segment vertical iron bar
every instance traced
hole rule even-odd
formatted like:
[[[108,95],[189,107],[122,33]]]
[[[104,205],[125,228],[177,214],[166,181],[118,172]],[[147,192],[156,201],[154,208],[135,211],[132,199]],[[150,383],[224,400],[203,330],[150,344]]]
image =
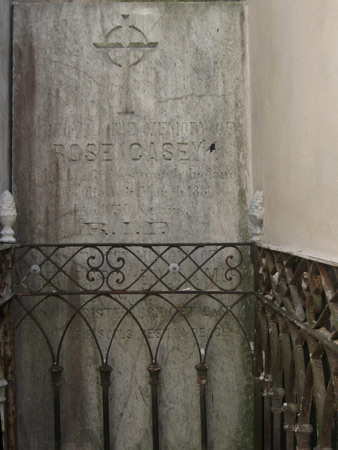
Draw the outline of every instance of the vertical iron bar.
[[[104,450],[110,450],[110,432],[109,409],[109,387],[111,383],[110,377],[112,371],[112,367],[104,363],[99,369],[101,379],[100,384],[102,387],[103,411],[103,420],[104,442]]]
[[[262,385],[261,374],[263,370],[262,351],[262,339],[260,325],[260,309],[258,301],[256,297],[254,300],[254,372],[255,379],[254,388],[254,450],[261,450],[263,447],[263,412],[262,389]],[[252,243],[250,247],[250,254],[253,270],[253,289],[256,293],[259,288],[259,261],[256,243]]]
[[[260,316],[261,310],[257,299],[255,299],[254,304],[254,365],[253,369],[254,375],[254,450],[261,450],[263,447],[263,400],[262,396],[263,390],[263,384],[262,382],[264,378],[262,379],[263,370],[262,334],[260,322]]]
[[[194,367],[197,371],[197,382],[200,387],[200,406],[201,428],[201,450],[207,450],[207,418],[206,397],[206,393],[207,375],[208,365],[204,363],[199,364]]]
[[[56,362],[49,370],[51,374],[51,378],[52,380],[51,385],[53,386],[54,396],[54,430],[55,450],[61,450],[61,419],[60,414],[61,416],[60,405],[60,397],[61,375],[63,369],[60,365],[59,367]]]
[[[272,430],[271,402],[271,390],[272,378],[268,375],[265,379],[264,377],[262,382],[263,386],[263,391],[262,395],[264,400],[263,401],[263,417],[264,435],[264,439],[263,450],[271,450]]]
[[[294,450],[295,446],[295,423],[297,415],[298,409],[298,405],[295,403],[283,403],[282,410],[284,414],[284,429],[286,433],[286,450]]]
[[[1,425],[0,430],[1,434],[0,445],[0,450],[4,450],[8,448],[7,444],[6,421],[5,407],[6,403],[6,389],[8,384],[6,380],[1,378],[0,383],[0,419]]]
[[[273,450],[281,450],[281,421],[282,405],[284,394],[284,389],[280,388],[272,388],[270,393],[271,397],[271,404],[272,402],[271,410],[273,414]]]
[[[151,386],[152,406],[152,420],[153,442],[153,450],[159,450],[159,430],[158,397],[158,391],[157,387],[159,383],[159,375],[161,368],[157,363],[152,363],[147,369],[149,372],[150,377],[149,382]]]
[[[254,380],[254,446],[254,450],[260,450],[263,448],[262,433],[263,424],[262,421],[263,410],[262,393],[262,382],[259,377],[255,377]]]
[[[253,268],[253,289],[256,293],[259,289],[259,262],[258,255],[257,246],[255,243],[251,243],[250,248],[250,257]]]
[[[313,428],[311,424],[297,424],[295,430],[297,442],[297,450],[311,450],[311,446],[310,443],[311,439],[311,435],[313,431]]]

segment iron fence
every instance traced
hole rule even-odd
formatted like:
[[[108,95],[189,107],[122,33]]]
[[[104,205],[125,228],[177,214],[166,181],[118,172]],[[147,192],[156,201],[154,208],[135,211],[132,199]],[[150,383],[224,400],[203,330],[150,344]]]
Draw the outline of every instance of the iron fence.
[[[105,450],[111,449],[109,391],[112,380],[112,347],[119,331],[127,319],[131,319],[141,334],[149,354],[148,370],[151,396],[153,450],[160,450],[159,388],[161,368],[159,355],[162,345],[174,322],[179,319],[185,323],[191,337],[193,346],[196,350],[196,369],[200,400],[201,450],[208,450],[208,416],[207,407],[208,355],[211,344],[223,320],[230,315],[243,337],[252,358],[252,346],[250,333],[241,322],[241,318],[236,312],[236,307],[246,301],[252,304],[253,294],[250,258],[251,244],[236,243],[214,244],[200,244],[121,244],[19,245],[13,246],[12,263],[14,302],[21,312],[16,314],[15,328],[19,329],[28,319],[34,323],[48,346],[51,364],[49,369],[54,393],[54,433],[55,449],[60,449],[62,440],[60,391],[63,371],[61,357],[66,337],[74,322],[80,319],[91,335],[102,363],[98,369],[102,391],[103,439]],[[103,348],[97,331],[88,317],[88,308],[99,299],[118,306],[120,312],[118,319],[109,331],[110,335],[108,344]],[[156,331],[157,342],[155,348],[140,318],[140,308],[151,298],[168,306],[170,313],[161,329]],[[58,341],[54,342],[50,335],[53,321],[41,317],[39,313],[49,301],[53,302],[53,310],[60,304],[68,310],[59,333]],[[202,311],[194,306],[200,303],[205,310],[211,303],[217,306],[219,312],[202,341],[196,330],[196,316]],[[105,314],[114,314],[114,308],[107,308]]]
[[[255,449],[291,450],[338,449],[337,416],[338,368],[338,268],[284,253],[257,247],[253,244],[221,244],[122,244],[20,245],[12,246],[12,259],[9,263],[8,248],[1,253],[7,266],[12,268],[13,299],[9,303],[8,278],[2,275],[2,306],[1,373],[9,382],[7,389],[7,426],[3,443],[7,448],[15,448],[15,429],[13,346],[13,326],[18,330],[28,319],[37,328],[48,346],[50,358],[49,368],[54,395],[54,434],[55,448],[60,449],[62,440],[60,392],[64,368],[60,362],[66,336],[75,320],[81,320],[94,340],[101,363],[98,369],[102,395],[103,438],[105,450],[111,447],[109,390],[112,382],[112,347],[119,331],[127,319],[131,319],[141,334],[148,353],[148,370],[151,396],[153,449],[157,450],[161,447],[159,390],[162,383],[160,349],[173,323],[180,318],[187,325],[197,356],[195,366],[200,399],[201,445],[202,450],[208,449],[208,431],[207,384],[209,371],[208,357],[211,344],[223,320],[230,316],[238,328],[251,354],[256,387],[255,406]],[[91,324],[86,309],[100,297],[120,308],[120,313],[111,330],[108,345],[103,349],[96,329]],[[167,305],[170,312],[162,329],[156,331],[157,339],[155,347],[139,316],[140,309],[150,298]],[[204,306],[211,303],[218,306],[220,312],[201,342],[192,317],[200,312],[192,307],[201,301]],[[46,325],[39,312],[49,300],[55,308],[60,304],[69,309],[57,340],[51,339],[50,321]],[[252,350],[251,336],[236,308],[246,302],[251,303],[255,296],[254,356]],[[12,302],[21,313],[16,313],[14,326],[11,315]]]
[[[319,449],[332,450],[338,448],[337,423],[338,367],[338,311],[337,307],[338,295],[338,268],[284,253],[261,248],[258,252],[256,266],[255,361],[255,373],[259,391],[264,400],[261,411],[263,415],[263,438],[262,448],[266,450],[295,449],[302,450]]]

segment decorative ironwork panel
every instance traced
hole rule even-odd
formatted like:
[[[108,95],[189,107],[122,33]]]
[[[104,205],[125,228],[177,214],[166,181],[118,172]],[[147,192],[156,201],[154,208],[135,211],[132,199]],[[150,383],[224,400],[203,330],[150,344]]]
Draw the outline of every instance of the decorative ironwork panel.
[[[330,450],[338,448],[337,423],[338,367],[338,324],[337,320],[338,280],[338,268],[276,251],[259,249],[256,270],[256,298],[255,374],[263,396],[264,438],[264,449],[288,449],[309,450],[314,448]]]
[[[20,246],[15,246],[13,265],[15,269],[13,283],[17,295],[59,293],[67,294],[84,292],[109,293],[128,293],[167,292],[184,293],[188,291],[209,292],[237,292],[245,290],[242,285],[243,273],[248,270],[247,263],[242,256],[249,253],[249,244],[227,244],[127,244],[92,244]]]

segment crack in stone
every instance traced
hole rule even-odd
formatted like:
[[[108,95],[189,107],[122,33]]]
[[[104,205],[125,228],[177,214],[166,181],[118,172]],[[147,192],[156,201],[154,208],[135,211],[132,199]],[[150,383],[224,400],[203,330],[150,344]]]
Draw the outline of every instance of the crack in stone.
[[[216,95],[218,94],[196,94],[190,93],[192,94],[186,94],[182,96],[175,97],[169,98],[163,100],[159,100],[159,103],[165,103],[171,101],[178,101],[182,100],[186,98],[196,97],[197,98],[204,98],[208,97],[213,98],[223,98],[227,96],[224,94]]]

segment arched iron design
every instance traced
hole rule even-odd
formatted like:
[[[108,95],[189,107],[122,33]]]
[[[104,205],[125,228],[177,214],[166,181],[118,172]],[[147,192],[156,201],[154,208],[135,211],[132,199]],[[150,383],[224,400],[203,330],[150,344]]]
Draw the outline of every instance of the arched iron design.
[[[104,450],[110,449],[109,389],[114,369],[112,354],[118,333],[127,320],[132,322],[140,334],[149,355],[149,364],[145,368],[149,373],[151,392],[153,438],[153,450],[160,450],[158,388],[161,381],[161,360],[163,345],[175,323],[179,320],[187,330],[186,340],[191,342],[196,355],[195,367],[200,396],[201,430],[201,449],[206,450],[208,445],[207,424],[206,390],[208,374],[208,351],[218,328],[226,318],[230,318],[238,329],[243,338],[251,358],[253,358],[251,338],[246,332],[236,308],[245,302],[251,302],[253,292],[248,260],[252,245],[239,243],[218,244],[76,244],[14,245],[12,262],[15,299],[25,313],[19,317],[16,326],[20,328],[27,319],[31,319],[41,332],[48,346],[52,361],[50,370],[54,392],[55,449],[60,448],[62,442],[60,392],[62,374],[67,368],[62,366],[62,353],[67,336],[79,319],[92,338],[100,358],[99,376],[102,394]],[[138,309],[150,301],[163,306],[167,312],[156,341],[152,342],[147,335],[144,321]],[[92,311],[99,300],[106,305],[116,305],[120,313],[114,316],[116,308],[107,307],[106,318],[112,317],[110,335],[102,342],[88,312]],[[45,307],[47,299],[52,299],[55,305],[65,305],[55,330],[57,343],[53,346],[49,333],[53,317],[49,317],[47,326],[39,313]],[[218,315],[210,321],[208,332],[203,338],[198,336],[194,324],[195,316],[201,313],[204,303],[217,307]]]

